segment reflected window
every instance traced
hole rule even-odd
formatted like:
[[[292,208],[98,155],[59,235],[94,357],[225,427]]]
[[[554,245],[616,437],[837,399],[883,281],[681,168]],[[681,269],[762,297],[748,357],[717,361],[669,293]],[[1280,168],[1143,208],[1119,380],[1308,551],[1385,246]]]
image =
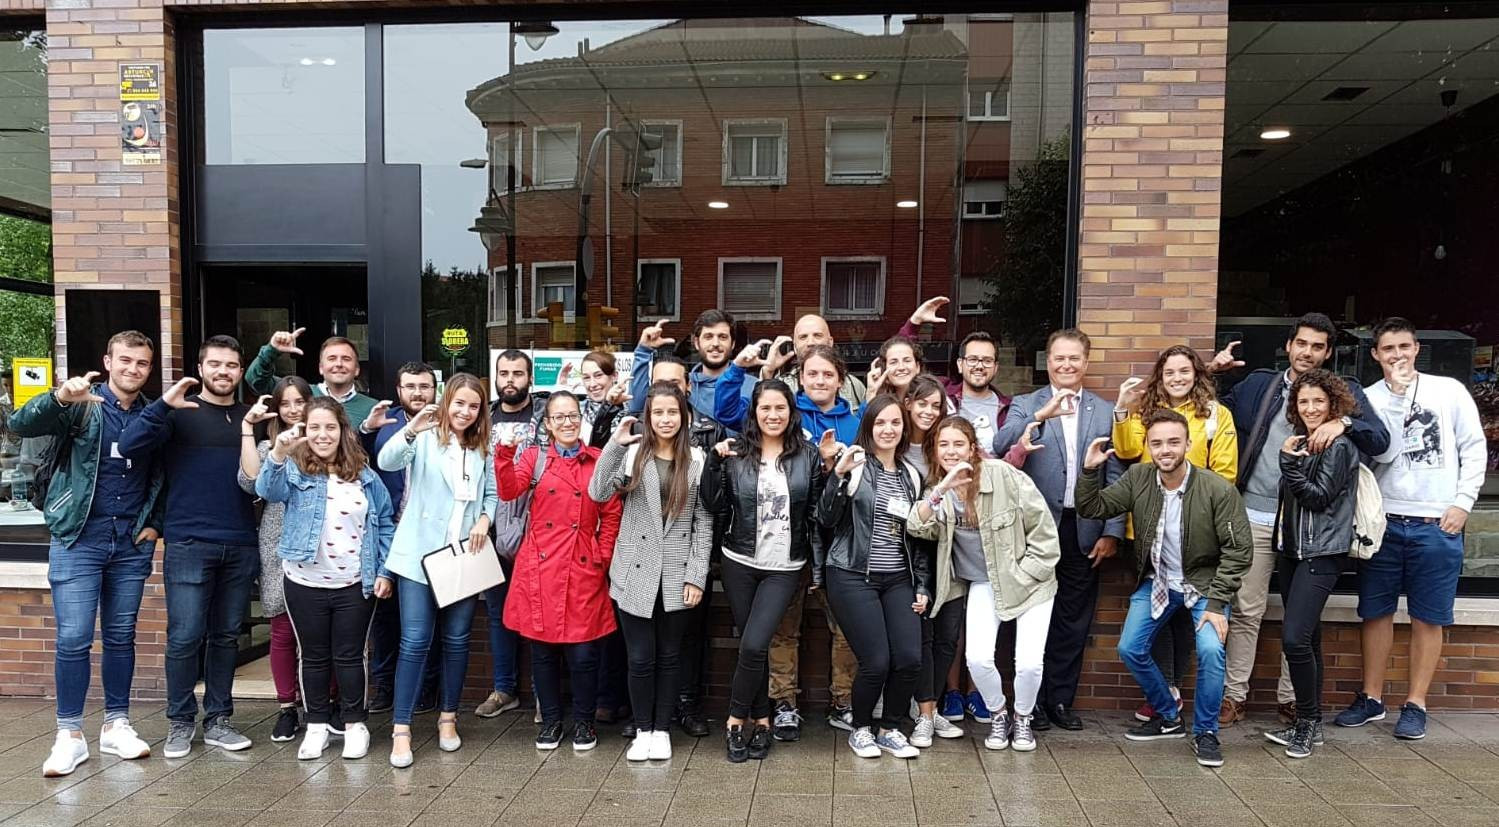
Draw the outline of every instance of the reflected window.
[[[662,146],[647,153],[656,161],[652,168],[653,180],[649,186],[677,186],[681,185],[682,129],[682,121],[647,121],[642,123],[645,132],[662,138]]]
[[[580,127],[576,125],[552,127],[537,127],[534,133],[534,161],[533,178],[535,187],[560,188],[571,187],[576,184],[580,158]]]
[[[977,314],[985,312],[988,308],[989,285],[986,279],[966,276],[959,279],[959,314]]]
[[[505,286],[509,271],[509,267],[498,267],[491,270],[488,289],[488,307],[487,322],[489,326],[502,325],[508,321],[510,308],[519,304],[520,294],[520,283],[518,279],[514,284],[514,291],[507,302],[505,292]]]
[[[365,126],[364,29],[352,28],[210,29],[203,34],[204,162],[211,165],[357,163],[365,162]]]
[[[763,259],[720,259],[718,307],[743,320],[775,320],[779,318],[781,287],[781,258],[767,258]]]
[[[47,41],[45,32],[37,30],[0,30],[0,107],[4,114],[0,139],[0,211],[39,218],[49,217],[51,189],[48,138]]]
[[[996,81],[972,81],[969,92],[968,121],[983,121],[987,120],[1002,121],[1010,121],[1010,79],[1001,79]]]
[[[827,122],[827,183],[882,183],[889,176],[889,123],[887,119],[829,118]]]
[[[823,313],[829,316],[879,316],[883,309],[884,279],[884,260],[879,258],[851,258],[847,259],[825,259],[823,263],[824,294]]]
[[[518,190],[527,185],[524,173],[523,151],[524,147],[524,133],[519,131],[514,132],[504,131],[494,136],[490,143],[489,168],[491,176],[490,186],[497,193],[507,193],[510,185],[510,164],[514,164],[516,175],[515,185]],[[510,155],[510,144],[512,133],[515,139],[515,153],[512,159]]]
[[[681,283],[681,259],[661,259],[640,262],[639,266],[637,302],[641,316],[656,319],[680,320],[680,311],[678,303]]]
[[[560,302],[565,313],[572,314],[575,307],[575,285],[574,262],[544,262],[533,265],[533,295],[536,299],[535,304],[535,316],[540,317],[540,312],[550,304]]]
[[[787,123],[785,119],[748,121],[729,121],[724,124],[725,158],[724,181],[733,184],[786,184],[785,164],[786,160],[786,139]]]
[[[1006,181],[976,180],[964,184],[964,204],[963,215],[965,219],[990,219],[1003,217],[1007,190]]]

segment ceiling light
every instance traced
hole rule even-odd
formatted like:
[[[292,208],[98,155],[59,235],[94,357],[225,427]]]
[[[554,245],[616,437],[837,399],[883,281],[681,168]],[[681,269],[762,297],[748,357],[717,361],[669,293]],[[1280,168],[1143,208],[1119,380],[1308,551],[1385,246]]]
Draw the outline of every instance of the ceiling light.
[[[1289,128],[1281,127],[1266,127],[1260,134],[1260,139],[1269,141],[1282,140],[1290,137],[1292,133]]]
[[[336,60],[331,57],[327,57],[321,60],[322,65],[327,66],[332,66],[336,65]]]
[[[729,203],[722,201],[708,201],[708,207],[712,209],[718,209],[720,210],[729,208]]]
[[[863,70],[852,72],[825,72],[821,75],[826,79],[833,82],[837,82],[850,80],[855,81],[864,81],[873,78],[878,72],[871,70]]]
[[[896,205],[898,208],[909,209],[914,208],[918,206],[918,202],[915,200],[906,199],[897,202]]]
[[[832,73],[827,75],[826,74],[827,79],[835,82],[844,80],[846,76],[841,73]]]
[[[559,33],[559,29],[551,23],[546,21],[524,21],[512,24],[512,33],[521,35],[529,47],[534,51],[539,51],[550,37]]]
[[[299,60],[300,65],[305,66],[312,66],[315,62],[311,57],[305,57]]]

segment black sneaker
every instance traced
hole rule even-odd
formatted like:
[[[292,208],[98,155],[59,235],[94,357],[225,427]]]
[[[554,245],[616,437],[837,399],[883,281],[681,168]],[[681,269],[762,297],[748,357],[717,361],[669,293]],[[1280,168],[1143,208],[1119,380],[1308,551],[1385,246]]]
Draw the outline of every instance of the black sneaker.
[[[748,747],[742,728],[738,726],[731,726],[726,732],[726,752],[727,760],[732,763],[744,763],[748,758]]]
[[[574,751],[581,752],[591,750],[597,745],[597,736],[595,726],[592,721],[580,720],[573,725],[572,744]]]
[[[827,720],[829,726],[838,729],[849,732],[853,732],[855,728],[853,724],[853,712],[850,705],[835,702],[828,707]]]
[[[327,724],[330,735],[343,736],[345,728],[342,717],[341,704],[336,700],[330,702],[330,707],[329,718]]]
[[[1288,757],[1298,759],[1311,757],[1313,750],[1313,740],[1315,728],[1315,722],[1299,719],[1292,729],[1291,736],[1285,746],[1284,752]]]
[[[535,742],[537,750],[554,750],[560,745],[563,735],[563,725],[561,721],[541,723]]]
[[[1267,740],[1283,746],[1288,746],[1294,736],[1296,726],[1294,721],[1290,726],[1283,727],[1279,729],[1266,731],[1264,735]],[[1312,732],[1312,745],[1321,746],[1325,744],[1323,722],[1319,720],[1311,722]]]
[[[1221,767],[1224,762],[1217,733],[1205,732],[1194,737],[1192,744],[1192,748],[1199,764],[1206,767]]]
[[[777,703],[773,720],[773,736],[775,740],[785,742],[794,742],[800,739],[800,731],[801,717],[797,709],[788,702],[783,700]]]
[[[1186,736],[1183,724],[1179,717],[1169,721],[1159,715],[1155,715],[1148,721],[1125,732],[1125,739],[1136,741],[1148,741],[1172,738],[1182,738]]]
[[[770,749],[772,738],[770,729],[764,726],[756,725],[748,741],[747,750],[748,758],[756,760],[762,760],[766,758]]]
[[[684,698],[679,702],[676,722],[683,732],[693,737],[703,737],[709,734],[710,729],[706,719],[702,714],[696,700]]]
[[[418,698],[413,709],[413,714],[427,714],[436,710],[437,705],[436,692],[431,693],[422,693]]]
[[[376,687],[372,695],[368,708],[368,712],[372,714],[379,714],[389,712],[393,709],[393,694],[389,688],[385,687]]]
[[[620,732],[621,737],[628,740],[634,739],[638,733],[633,718],[628,718],[621,727]]]
[[[299,713],[295,706],[280,707],[279,715],[271,736],[272,742],[288,742],[294,740],[301,726]]]

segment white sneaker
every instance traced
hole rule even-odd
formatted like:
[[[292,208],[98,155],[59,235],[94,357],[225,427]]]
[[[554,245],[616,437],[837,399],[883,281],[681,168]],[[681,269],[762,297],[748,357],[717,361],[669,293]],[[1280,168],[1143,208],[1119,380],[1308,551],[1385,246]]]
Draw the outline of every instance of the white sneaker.
[[[367,727],[364,723],[347,723],[345,727],[342,754],[343,759],[359,759],[366,756],[370,743],[371,737]]]
[[[99,738],[99,750],[101,754],[110,754],[129,760],[144,758],[150,755],[150,745],[140,738],[128,719],[119,719],[111,724],[106,724],[101,730]]]
[[[915,719],[915,724],[908,742],[913,746],[920,748],[927,748],[932,746],[934,736],[935,726],[933,719],[925,716],[917,715]]]
[[[654,733],[650,731],[638,731],[626,752],[626,761],[639,762],[649,760],[651,751],[654,744]]]
[[[89,753],[85,737],[74,737],[71,730],[59,730],[50,753],[43,766],[43,777],[59,777],[69,775],[82,763],[88,760]]]
[[[672,747],[669,730],[652,731],[648,751],[648,759],[653,760],[669,760],[672,756]]]
[[[991,712],[991,731],[984,741],[984,746],[990,750],[1003,750],[1008,748],[1010,744],[1010,733],[1007,713],[1003,711]]]
[[[965,734],[964,730],[946,718],[940,715],[936,715],[933,719],[934,735],[939,738],[950,739],[962,738]]]
[[[320,758],[329,741],[330,734],[326,723],[309,723],[303,740],[299,746],[297,756],[299,760],[310,760]]]
[[[882,754],[870,727],[859,727],[852,732],[848,739],[849,746],[856,756],[863,758],[878,758]]]

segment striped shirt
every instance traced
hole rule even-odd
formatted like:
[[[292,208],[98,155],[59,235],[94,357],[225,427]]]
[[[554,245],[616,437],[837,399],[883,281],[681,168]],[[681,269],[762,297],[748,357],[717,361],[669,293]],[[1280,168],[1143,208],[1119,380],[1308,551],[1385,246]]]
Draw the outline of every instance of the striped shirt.
[[[866,464],[867,471],[874,473],[875,491],[875,509],[871,547],[869,551],[869,570],[881,572],[905,572],[907,566],[903,543],[906,521],[890,516],[889,503],[908,503],[908,494],[901,470],[886,471],[877,460]]]

